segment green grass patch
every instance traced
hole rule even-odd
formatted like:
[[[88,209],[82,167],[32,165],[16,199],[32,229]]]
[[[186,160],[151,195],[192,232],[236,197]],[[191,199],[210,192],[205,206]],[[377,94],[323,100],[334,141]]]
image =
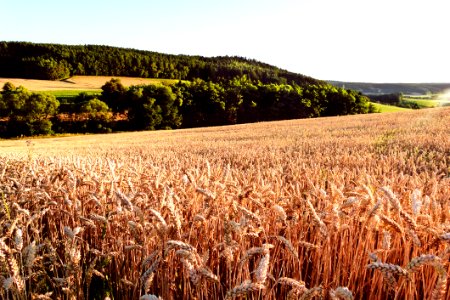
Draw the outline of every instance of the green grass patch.
[[[151,78],[143,78],[144,82],[145,80],[144,84],[152,85],[169,85],[174,84],[180,81],[179,79],[169,79]],[[139,85],[139,83],[136,83],[136,85]],[[181,81],[185,81],[187,80],[183,80]]]
[[[435,100],[418,99],[410,98],[408,99],[402,100],[403,103],[413,103],[417,104],[419,108],[430,108],[435,107],[439,105],[439,102]]]
[[[431,100],[416,98],[405,98],[407,99],[403,100],[404,102],[415,103],[420,107],[418,108],[430,108],[442,106],[450,106],[450,101],[444,100]]]
[[[383,113],[388,112],[395,112],[406,111],[410,110],[410,109],[398,107],[396,106],[387,105],[373,102],[371,102],[379,112]]]
[[[44,92],[53,95],[58,98],[58,97],[62,97],[66,98],[75,97],[79,95],[79,94],[83,92],[89,95],[100,95],[102,91],[103,90],[100,89],[96,90],[52,90],[46,91]]]

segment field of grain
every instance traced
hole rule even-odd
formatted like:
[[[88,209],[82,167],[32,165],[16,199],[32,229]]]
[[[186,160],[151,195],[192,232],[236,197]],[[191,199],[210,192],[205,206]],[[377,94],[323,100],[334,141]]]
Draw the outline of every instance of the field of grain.
[[[7,78],[0,78],[0,89],[6,82],[10,82],[16,86],[22,86],[31,91],[66,91],[64,90],[73,91],[77,90],[80,91],[99,91],[104,84],[112,78],[118,78],[124,86],[157,84],[170,83],[176,82],[176,80],[166,79],[155,79],[131,77],[103,76],[76,76],[63,80],[56,81],[46,80],[27,79]]]
[[[158,299],[320,299],[449,299],[448,280],[450,248],[450,108],[438,108],[406,112],[299,120],[185,130],[97,135],[42,139],[0,141],[0,228],[0,299]]]

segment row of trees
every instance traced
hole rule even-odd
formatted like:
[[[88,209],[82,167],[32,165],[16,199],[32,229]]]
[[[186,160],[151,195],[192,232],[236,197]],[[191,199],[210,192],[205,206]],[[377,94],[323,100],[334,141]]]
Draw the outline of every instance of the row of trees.
[[[124,87],[118,79],[113,79],[103,85],[101,95],[92,96],[82,93],[70,102],[61,105],[54,96],[41,93],[32,93],[21,87],[16,88],[8,82],[0,95],[0,116],[3,120],[0,132],[4,136],[47,134],[54,132],[61,133],[103,132],[133,130],[146,130],[197,127],[300,118],[365,113],[373,112],[373,108],[366,97],[356,91],[342,89],[329,85],[311,85],[303,87],[295,84],[267,84],[252,81],[247,76],[220,82],[205,81],[200,79],[179,82],[170,86],[158,85],[148,85]]]
[[[399,103],[403,100],[403,94],[401,93],[392,93],[388,94],[372,94],[367,96],[374,102],[382,103],[384,104],[395,105]]]
[[[266,121],[366,113],[375,112],[367,98],[360,93],[335,87],[330,85],[311,85],[304,87],[297,85],[255,83],[244,76],[224,82],[214,82],[197,79],[193,81],[181,81],[169,86],[154,86],[156,85],[124,87],[118,79],[112,79],[103,86],[101,98],[116,116],[126,115],[132,129],[159,129],[200,127]]]
[[[52,122],[49,119],[56,114],[59,106],[59,102],[54,96],[41,93],[32,93],[22,87],[17,88],[10,83],[6,83],[0,96],[0,117],[8,121],[3,123],[3,127],[0,127],[0,131],[7,136],[32,135],[51,133]]]
[[[249,79],[266,83],[289,83],[294,82],[299,85],[312,84],[320,84],[318,80],[303,75],[290,72],[253,60],[237,57],[223,57],[207,58],[198,56],[176,55],[163,54],[154,52],[95,45],[78,46],[50,44],[39,44],[20,42],[0,42],[0,77],[9,77],[47,79],[62,79],[75,75],[94,75],[121,76],[191,80],[198,78],[208,81],[226,80],[246,75]]]

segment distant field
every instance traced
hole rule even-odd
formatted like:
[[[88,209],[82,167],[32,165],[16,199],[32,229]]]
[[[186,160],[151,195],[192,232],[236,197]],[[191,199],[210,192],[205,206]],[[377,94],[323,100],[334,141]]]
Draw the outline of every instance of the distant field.
[[[436,99],[436,100],[427,99],[415,98],[405,98],[404,101],[416,103],[420,108],[429,108],[445,106],[450,106],[450,100],[443,98],[443,96],[440,100],[438,96]]]
[[[382,113],[389,112],[398,112],[411,110],[409,109],[400,107],[389,105],[382,104],[373,102],[372,103],[376,108],[377,109]]]
[[[408,95],[417,95],[436,94],[440,94],[450,89],[450,83],[371,83],[355,82],[351,82],[329,81],[329,83],[339,87],[343,87],[360,91],[365,94],[379,94],[402,93]]]
[[[50,91],[54,93],[57,91],[62,91],[70,93],[74,93],[84,91],[98,92],[105,83],[113,78],[119,78],[124,86],[147,84],[168,84],[176,82],[178,80],[166,79],[160,79],[142,78],[128,77],[106,76],[75,76],[68,79],[59,81],[58,81],[27,79],[9,78],[0,78],[0,89],[6,82],[10,82],[16,86],[23,86],[27,89],[33,91]]]

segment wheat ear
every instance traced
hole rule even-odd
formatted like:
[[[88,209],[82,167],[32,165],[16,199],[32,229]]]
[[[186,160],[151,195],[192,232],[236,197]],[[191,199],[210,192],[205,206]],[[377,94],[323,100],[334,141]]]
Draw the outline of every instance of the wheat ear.
[[[239,296],[243,296],[248,294],[252,292],[257,292],[265,289],[266,288],[263,284],[259,283],[252,283],[252,282],[248,280],[246,281],[245,281],[241,284],[235,287],[227,292],[226,299],[232,299]]]
[[[341,299],[346,300],[353,300],[354,298],[352,292],[346,287],[338,287],[335,289],[330,291],[329,293],[332,300],[337,300]]]

